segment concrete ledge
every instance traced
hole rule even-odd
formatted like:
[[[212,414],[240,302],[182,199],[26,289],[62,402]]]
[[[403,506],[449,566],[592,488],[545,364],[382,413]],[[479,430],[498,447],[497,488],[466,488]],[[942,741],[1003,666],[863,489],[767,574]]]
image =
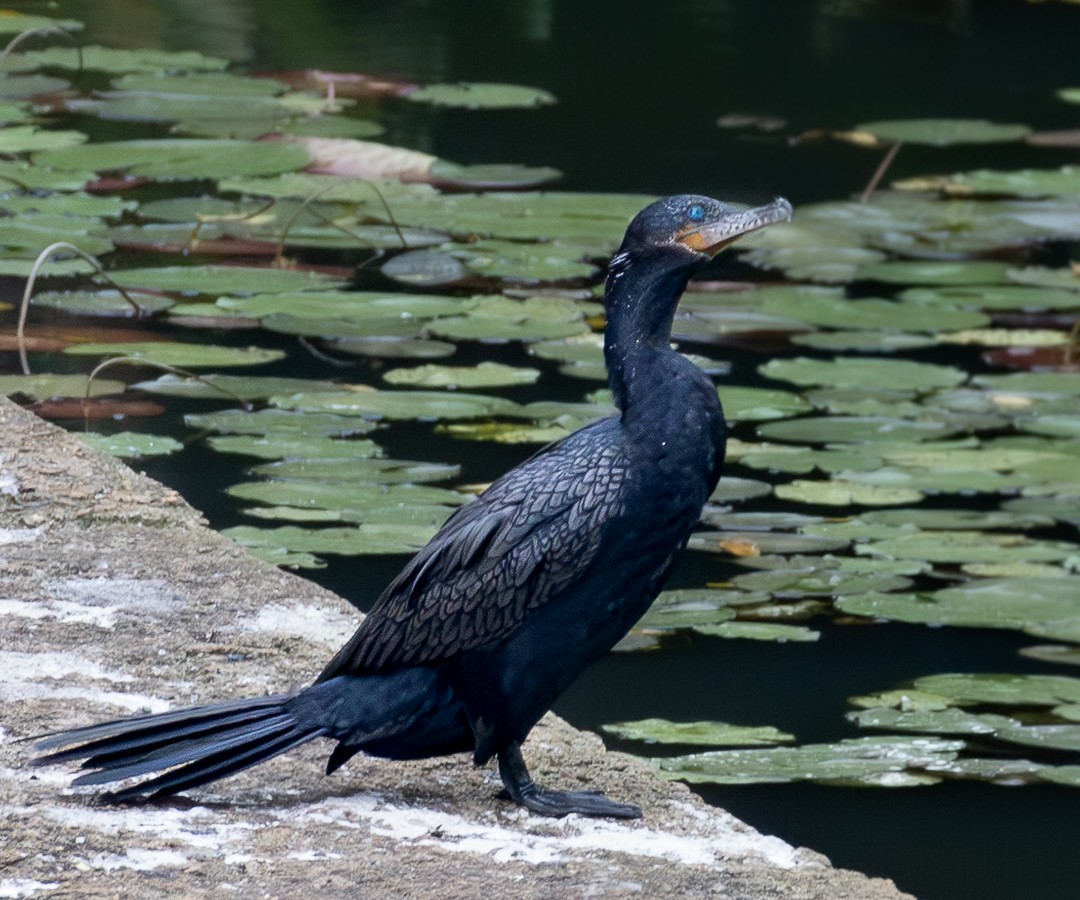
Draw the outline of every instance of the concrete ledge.
[[[664,782],[631,756],[605,752],[600,741],[548,715],[524,749],[538,780],[559,787],[582,783],[644,806],[645,820],[628,824],[571,817],[558,821],[536,817],[495,798],[499,784],[493,772],[474,768],[465,756],[407,764],[359,757],[329,779],[321,775],[330,744],[318,743],[173,801],[124,807],[101,804],[93,791],[70,789],[70,770],[25,768],[32,748],[18,738],[148,710],[290,689],[307,683],[357,624],[357,616],[341,598],[259,561],[211,530],[176,493],[87,448],[75,438],[0,398],[0,877],[0,897],[201,897],[205,896],[344,897],[610,896],[762,898],[901,898],[891,882],[832,868],[824,857],[764,835],[696,798],[685,786]]]

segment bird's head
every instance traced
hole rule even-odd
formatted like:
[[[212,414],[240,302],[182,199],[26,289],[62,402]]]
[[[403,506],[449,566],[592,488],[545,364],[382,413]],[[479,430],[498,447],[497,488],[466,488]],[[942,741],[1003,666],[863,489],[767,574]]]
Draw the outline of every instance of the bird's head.
[[[769,204],[751,208],[722,202],[708,197],[695,195],[677,195],[658,200],[642,210],[629,225],[623,247],[627,250],[668,249],[689,255],[686,261],[703,263],[742,236],[775,223],[791,220],[792,205],[781,197]]]

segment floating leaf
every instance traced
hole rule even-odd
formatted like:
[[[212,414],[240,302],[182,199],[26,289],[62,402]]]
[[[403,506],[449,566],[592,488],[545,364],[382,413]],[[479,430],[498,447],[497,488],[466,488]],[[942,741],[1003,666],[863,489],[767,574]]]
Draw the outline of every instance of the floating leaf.
[[[429,318],[437,316],[461,314],[464,302],[456,298],[417,294],[390,294],[374,292],[354,292],[342,290],[301,290],[289,289],[243,297],[220,297],[216,305],[234,314],[261,318],[276,314],[285,314],[312,319],[322,317],[329,318],[372,319],[387,318]],[[312,288],[321,286],[313,283]]]
[[[208,438],[206,443],[217,452],[239,454],[267,459],[299,458],[304,460],[325,459],[365,459],[380,455],[380,448],[371,440],[344,440],[297,430],[295,431],[253,435],[237,434]]]
[[[83,432],[77,435],[81,440],[100,452],[127,459],[133,459],[169,455],[183,449],[183,444],[170,437],[143,433],[121,432],[107,435]]]
[[[9,35],[17,35],[27,31],[56,28],[71,32],[83,31],[84,26],[82,22],[72,19],[59,19],[41,15],[28,14],[5,8],[0,16],[0,34]]]
[[[304,509],[324,509],[368,513],[373,510],[394,509],[410,506],[459,506],[468,499],[465,495],[451,490],[424,485],[402,484],[383,485],[370,483],[350,482],[346,491],[341,482],[302,480],[272,480],[240,483],[229,487],[226,492],[233,497],[274,506],[289,506]]]
[[[742,726],[712,721],[678,722],[657,718],[651,718],[630,722],[621,722],[602,725],[600,730],[623,739],[649,743],[724,746],[766,746],[794,741],[794,736],[770,726]]]
[[[40,375],[0,375],[0,396],[21,396],[33,401],[59,397],[81,398],[87,395],[95,397],[122,393],[126,386],[123,382],[96,378],[91,383],[85,375],[79,375],[38,374]]]
[[[230,140],[169,139],[95,143],[38,152],[34,156],[34,162],[38,165],[62,169],[92,170],[98,172],[126,171],[133,175],[167,180],[219,178],[235,176],[270,175],[304,168],[310,161],[307,153],[302,147],[283,143]]]
[[[924,624],[1014,629],[1043,637],[1080,640],[1080,598],[1071,579],[1053,578],[980,580],[952,588],[946,588],[927,595],[905,594],[872,594],[846,596],[837,599],[836,606],[846,613]]]
[[[971,119],[912,119],[908,120],[879,121],[857,125],[855,131],[869,133],[881,141],[888,142],[925,144],[937,146],[1007,142],[1021,140],[1031,132],[1031,127],[1019,124],[1003,124]]]
[[[286,526],[269,529],[241,526],[225,529],[222,533],[245,546],[286,550],[290,552],[351,556],[413,553],[422,548],[436,532],[434,527],[419,525],[391,525],[371,523],[363,523],[352,527],[334,527],[315,529]]]
[[[1039,541],[1030,539],[1022,535],[953,530],[955,531],[923,531],[857,545],[856,553],[895,558],[905,558],[926,560],[931,562],[950,563],[1023,561],[1029,562],[1062,560],[1077,550],[1076,545],[1061,542]]]
[[[936,306],[945,306],[984,310],[1022,310],[1031,311],[1080,309],[1080,293],[1058,288],[1012,285],[996,285],[992,286],[969,287],[913,288],[903,291],[898,298],[903,303],[935,308],[935,312],[927,315],[931,320],[936,314]]]
[[[170,298],[157,295],[135,292],[129,292],[128,296],[138,305],[139,311],[118,291],[112,290],[104,291],[83,291],[43,292],[35,294],[32,300],[32,305],[56,309],[75,314],[108,317],[128,317],[159,312],[171,307],[175,301]]]
[[[227,59],[208,57],[194,51],[168,51],[146,48],[131,50],[109,48],[98,45],[82,45],[77,53],[72,47],[55,47],[42,50],[30,50],[24,55],[47,67],[75,70],[80,68],[102,70],[109,72],[147,72],[189,70],[223,70],[230,64]]]
[[[691,627],[695,632],[709,636],[730,639],[743,639],[785,642],[791,641],[802,642],[812,642],[820,639],[820,632],[805,627],[780,623],[762,622],[731,621],[713,625],[696,625]]]
[[[788,484],[776,486],[775,494],[780,499],[826,506],[845,506],[856,505],[875,506],[902,505],[920,501],[924,497],[920,491],[908,488],[861,484],[837,479],[828,482],[796,480]]]
[[[953,367],[941,366],[907,360],[885,360],[844,357],[828,360],[801,358],[791,359],[775,359],[760,368],[761,373],[767,376],[804,385],[823,385],[864,389],[880,388],[886,390],[925,390],[953,387],[965,381],[967,376],[962,370]]]
[[[797,394],[776,389],[730,385],[725,385],[719,390],[726,417],[732,421],[757,421],[783,418],[809,411],[811,407],[809,403]]]
[[[31,125],[9,126],[0,129],[0,153],[9,154],[23,153],[79,145],[87,140],[87,136],[81,132],[60,130],[44,130]]]
[[[690,549],[712,552],[722,552],[728,549],[731,543],[741,544],[749,548],[753,548],[753,552],[744,552],[736,555],[758,555],[762,553],[804,553],[808,554],[829,552],[848,546],[848,540],[829,537],[773,532],[745,532],[723,531],[721,532],[695,532],[691,537],[688,545]]]
[[[428,365],[407,369],[392,369],[383,374],[384,380],[392,384],[426,387],[468,388],[509,386],[535,383],[541,374],[538,369],[522,368],[486,361],[471,367]]]
[[[1080,291],[1080,275],[1075,267],[1054,269],[1035,266],[1008,269],[1005,276],[1006,280],[1019,284],[1038,286],[1044,288],[1059,288],[1074,291]]]
[[[962,741],[927,738],[880,737],[843,740],[834,744],[814,744],[797,747],[709,752],[655,760],[654,764],[665,777],[696,783],[737,784],[762,783],[785,783],[797,781],[892,786],[932,783],[934,779],[910,777],[908,769],[922,770],[933,764],[951,761],[966,746]]]
[[[1080,679],[1056,675],[979,674],[959,673],[928,676],[916,679],[915,688],[950,698],[955,703],[964,705],[975,704],[991,704],[1053,706],[1063,703],[1080,703]]]
[[[555,97],[546,91],[536,88],[515,85],[474,82],[460,82],[451,84],[432,84],[419,88],[404,95],[408,100],[440,106],[460,107],[470,109],[531,108],[556,103]]]
[[[342,285],[345,279],[309,271],[255,267],[206,265],[114,270],[109,273],[112,280],[122,286],[189,293],[226,294],[315,291]]]
[[[272,435],[279,437],[294,435],[337,437],[351,437],[368,433],[377,427],[374,423],[354,417],[336,416],[328,414],[300,413],[275,409],[266,409],[252,412],[241,410],[223,410],[211,413],[185,415],[184,420],[189,427],[220,433],[238,435]]]
[[[783,292],[766,290],[760,309],[771,315],[792,317],[822,327],[858,330],[890,329],[911,332],[947,330],[978,327],[988,323],[989,319],[977,313],[959,310],[936,310],[931,316],[924,307],[877,298],[854,300],[835,292],[821,289],[804,288]]]
[[[366,449],[362,446],[352,453],[333,457],[334,448],[325,446],[330,443],[343,444],[369,444],[370,442],[342,441],[325,438],[317,452],[306,455],[294,454],[297,458],[252,467],[251,474],[274,479],[304,479],[314,481],[335,482],[341,485],[359,482],[371,484],[394,484],[435,482],[448,480],[460,474],[460,466],[452,464],[411,462],[399,460],[370,458],[373,454],[362,452]],[[233,438],[217,438],[216,441],[225,441]]]
[[[277,408],[396,419],[464,419],[519,414],[521,407],[509,399],[474,394],[418,391],[381,391],[366,389],[365,390],[301,393],[271,398],[271,403]]]
[[[276,395],[303,392],[310,394],[320,391],[339,391],[341,386],[328,382],[295,378],[260,376],[239,376],[211,374],[198,379],[166,374],[155,380],[136,383],[133,387],[157,395],[217,400],[264,400]]]
[[[1004,263],[981,261],[942,262],[934,261],[905,261],[880,262],[863,268],[856,274],[859,279],[872,280],[889,283],[910,284],[961,285],[982,284],[993,285],[1002,283],[1010,267]]]
[[[187,368],[204,367],[224,367],[258,365],[283,359],[286,355],[284,351],[257,347],[234,347],[163,341],[148,341],[124,343],[86,343],[73,345],[63,350],[65,354],[79,356],[128,356],[160,364]]]
[[[929,441],[946,437],[956,432],[941,421],[896,419],[881,417],[823,416],[767,423],[757,427],[758,434],[764,438],[803,443],[869,443]]]
[[[32,74],[23,76],[9,76],[0,78],[0,99],[9,99],[24,100],[56,93],[63,91],[70,87],[70,82],[57,77],[40,74]],[[0,17],[1,23],[4,17]]]

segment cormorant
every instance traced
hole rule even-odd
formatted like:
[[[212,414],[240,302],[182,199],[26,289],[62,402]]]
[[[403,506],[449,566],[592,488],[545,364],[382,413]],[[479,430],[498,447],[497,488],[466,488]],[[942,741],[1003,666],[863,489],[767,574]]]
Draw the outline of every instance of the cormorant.
[[[470,751],[478,765],[496,756],[504,788],[512,799],[537,814],[640,817],[640,808],[585,791],[554,791],[538,787],[530,777],[520,749],[531,729],[581,671],[620,640],[655,599],[720,476],[725,446],[725,424],[715,385],[669,344],[676,305],[691,275],[738,236],[790,218],[791,206],[784,200],[745,210],[703,196],[667,197],[646,207],[631,221],[605,281],[605,358],[617,412],[543,449],[493,483],[476,501],[459,509],[393,581],[355,633],[312,685],[296,693],[240,700],[121,720],[48,736],[37,745],[52,752],[34,762],[44,764],[86,758],[77,784],[102,784],[152,773],[161,774],[112,793],[112,800],[176,793],[240,771],[320,736],[338,740],[326,766],[328,775],[358,752],[399,760]]]

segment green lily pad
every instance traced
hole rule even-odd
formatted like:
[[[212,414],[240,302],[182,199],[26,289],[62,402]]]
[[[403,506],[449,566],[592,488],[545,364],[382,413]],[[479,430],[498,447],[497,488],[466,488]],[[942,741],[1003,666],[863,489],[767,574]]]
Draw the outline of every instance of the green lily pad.
[[[384,373],[383,379],[391,384],[427,387],[466,388],[499,387],[535,383],[540,376],[539,369],[522,368],[486,361],[471,367],[428,365],[406,369],[393,369]]]
[[[910,527],[918,529],[971,531],[977,529],[993,530],[1010,528],[1023,529],[1050,527],[1053,523],[1052,517],[1035,513],[1012,512],[1003,510],[921,508],[912,509],[880,510],[864,513],[861,517],[866,523]]]
[[[692,630],[700,634],[728,639],[743,639],[785,642],[791,641],[802,642],[814,642],[820,638],[820,632],[806,627],[781,623],[765,622],[729,621],[714,625],[705,624],[692,626]]]
[[[1047,767],[1041,770],[1039,774],[1040,779],[1054,783],[1076,787],[1080,787],[1080,765],[1051,767]]]
[[[660,759],[653,763],[664,777],[696,783],[737,784],[813,781],[828,783],[897,786],[931,783],[936,779],[913,777],[909,770],[924,770],[930,765],[954,760],[965,745],[963,741],[932,738],[881,737],[844,740],[834,744],[814,744],[795,747],[707,752],[685,756]]]
[[[825,506],[900,506],[920,501],[924,495],[920,491],[910,488],[863,484],[837,479],[830,481],[814,481],[796,480],[788,484],[776,486],[775,493],[779,499]]]
[[[335,448],[326,446],[331,443],[342,444],[371,443],[325,439],[317,452],[302,456],[293,453],[294,458],[256,466],[251,469],[251,474],[274,479],[301,479],[348,484],[359,482],[373,484],[395,484],[435,482],[448,480],[460,474],[460,466],[455,464],[410,462],[399,460],[370,458],[372,453],[364,454],[364,448],[360,447],[350,455],[331,456]],[[214,440],[221,441],[231,440],[226,437]]]
[[[329,414],[299,413],[275,409],[266,409],[252,412],[241,410],[223,410],[210,413],[184,415],[184,422],[190,427],[223,434],[273,436],[277,438],[297,436],[353,437],[374,431],[378,426],[374,423],[355,417],[336,416]]]
[[[929,390],[952,387],[963,383],[967,377],[965,372],[957,368],[905,360],[866,359],[856,357],[843,357],[832,360],[820,360],[800,357],[793,359],[775,359],[760,367],[759,371],[768,377],[789,381],[802,385],[819,385],[843,388],[898,390]]]
[[[89,388],[89,396],[96,397],[119,394],[125,390],[126,386],[123,382],[105,379],[96,378],[90,383],[85,375],[37,374],[39,375],[0,375],[0,396],[21,396],[33,401],[58,397],[71,397],[80,398],[86,396]]]
[[[889,573],[874,573],[844,572],[836,570],[810,570],[801,569],[751,572],[737,576],[733,581],[739,588],[750,591],[765,591],[775,597],[783,599],[798,599],[806,597],[833,597],[848,594],[874,592],[886,592],[908,589],[912,583],[909,578]]]
[[[950,262],[928,261],[905,261],[880,262],[863,268],[856,275],[860,279],[902,284],[965,285],[981,284],[993,285],[1002,284],[1010,268],[1008,264],[985,261],[966,261]]]
[[[1051,645],[1040,645],[1021,648],[1019,654],[1042,661],[1068,665],[1080,666],[1080,646],[1057,644]]]
[[[469,499],[464,495],[452,490],[425,485],[403,484],[382,485],[369,483],[350,482],[346,491],[340,482],[303,480],[275,480],[246,482],[230,486],[226,491],[230,496],[271,506],[289,506],[304,509],[321,509],[366,512],[377,509],[390,509],[414,506],[439,506],[450,507],[459,506]]]
[[[917,304],[924,307],[933,307],[936,311],[930,314],[931,320],[936,314],[937,307],[944,306],[983,310],[1015,310],[1020,311],[1069,310],[1080,309],[1080,293],[1060,288],[1013,285],[997,285],[974,287],[912,288],[904,291],[898,296],[902,304]]]
[[[279,95],[289,90],[288,85],[272,78],[243,76],[219,71],[190,71],[172,72],[161,70],[172,68],[165,66],[155,66],[143,72],[135,72],[113,79],[112,84],[115,90],[170,94],[269,97]]]
[[[940,180],[931,187],[935,190],[943,190],[951,196],[994,195],[1010,195],[1022,197],[1080,197],[1080,167],[1065,166],[1059,169],[1027,169],[1002,171],[982,170],[958,174]]]
[[[678,722],[657,718],[651,718],[630,722],[611,723],[600,726],[603,731],[623,739],[650,743],[725,746],[768,746],[794,741],[794,736],[770,726],[744,726],[712,721]]]
[[[838,353],[855,352],[871,352],[892,353],[925,348],[936,345],[938,341],[936,337],[898,332],[874,331],[837,331],[793,335],[790,340],[794,345]]]
[[[100,452],[127,459],[137,459],[169,455],[183,449],[183,444],[170,437],[143,433],[121,432],[108,435],[82,432],[77,435],[81,440]]]
[[[340,290],[320,290],[316,293],[306,290],[287,290],[242,297],[220,297],[216,305],[234,314],[261,318],[276,314],[300,316],[307,318],[342,318],[375,319],[388,317],[421,318],[460,314],[464,303],[456,298],[417,294],[390,294],[374,292],[355,292]]]
[[[133,387],[156,395],[220,401],[232,399],[251,400],[266,400],[275,395],[303,392],[309,395],[319,391],[338,392],[341,386],[332,383],[306,379],[264,376],[207,375],[200,379],[189,378],[168,374],[154,380],[136,383]]]
[[[228,59],[208,57],[194,51],[168,51],[152,49],[122,50],[95,45],[80,46],[78,53],[74,48],[64,46],[26,52],[26,56],[35,60],[43,66],[74,70],[81,68],[111,72],[148,72],[190,70],[224,70],[229,64]]]
[[[47,16],[24,13],[9,9],[5,9],[3,15],[0,15],[0,34],[7,35],[17,35],[27,31],[51,28],[59,28],[65,31],[74,32],[83,30],[84,26],[82,22],[74,19],[58,19]]]
[[[769,483],[753,479],[748,479],[725,475],[720,481],[709,500],[713,503],[730,503],[767,496],[773,492],[773,486]]]
[[[218,452],[239,454],[266,459],[298,458],[306,460],[325,459],[367,459],[380,455],[380,447],[370,440],[342,439],[299,431],[289,431],[267,434],[233,434],[208,438],[206,444]]]
[[[557,101],[552,94],[541,89],[517,85],[474,82],[461,82],[450,84],[431,84],[405,94],[407,100],[434,105],[475,109],[529,108],[553,104]]]
[[[809,403],[797,394],[776,389],[726,385],[719,390],[725,414],[730,421],[757,421],[784,418],[809,411],[811,407]]]
[[[0,78],[0,99],[7,100],[26,100],[63,91],[70,87],[70,81],[57,77],[37,73],[21,76],[9,76]]]
[[[25,153],[50,149],[74,146],[84,143],[88,138],[85,134],[75,131],[40,129],[31,125],[14,126],[10,125],[0,129],[0,153],[8,154]]]
[[[835,603],[845,613],[924,624],[1013,629],[1053,639],[1080,640],[1080,600],[1070,579],[1002,579],[974,581],[954,588],[946,588],[928,595],[906,594],[870,594],[841,597]]]
[[[1023,535],[954,530],[950,531],[924,531],[866,543],[856,547],[856,553],[893,558],[909,558],[941,563],[1001,562],[1012,561],[1034,562],[1063,560],[1078,549],[1075,545],[1062,542],[1041,541],[1030,539]]]
[[[1046,288],[1058,288],[1073,291],[1080,291],[1080,276],[1072,267],[1055,269],[1035,266],[1021,268],[1012,268],[1007,271],[1005,277],[1007,281],[1019,284],[1035,286]]]
[[[916,688],[950,698],[954,703],[962,705],[987,704],[1054,706],[1063,703],[1080,703],[1080,679],[1057,675],[1025,675],[977,673],[958,673],[927,676],[917,679],[915,683]]]
[[[129,317],[160,312],[174,305],[175,300],[163,296],[129,291],[129,296],[139,307],[142,312],[137,311],[119,291],[113,290],[104,291],[84,291],[42,292],[33,296],[31,305],[62,310],[67,313],[108,317]]]
[[[785,292],[767,291],[760,308],[767,314],[794,318],[822,327],[856,330],[893,330],[911,332],[928,332],[979,327],[988,323],[987,317],[974,312],[959,310],[936,310],[931,316],[924,307],[875,298],[854,300],[836,292],[820,289],[803,288]]]
[[[425,545],[437,530],[431,526],[397,525],[363,523],[350,527],[333,527],[314,529],[290,526],[266,529],[240,525],[221,532],[244,546],[286,550],[292,553],[303,553],[350,556],[398,554],[414,553]]]
[[[689,549],[700,551],[726,553],[725,544],[741,544],[755,548],[759,553],[778,554],[801,553],[809,554],[830,552],[848,546],[848,540],[830,537],[774,532],[699,531],[692,535],[688,544]]]
[[[448,244],[434,252],[452,257],[462,265],[462,273],[526,284],[556,281],[572,281],[592,278],[596,273],[596,267],[583,261],[582,247],[555,242],[529,243],[500,240],[483,240],[466,244]]]
[[[39,190],[56,191],[78,191],[89,181],[95,177],[92,171],[69,171],[48,169],[20,160],[0,160],[0,184],[20,186],[29,191]],[[5,186],[4,190],[11,189]]]
[[[976,385],[996,391],[1002,391],[1021,394],[1053,394],[1080,395],[1080,380],[1075,373],[1063,372],[1018,372],[1001,375],[979,375],[972,380]]]
[[[34,154],[34,162],[38,165],[62,169],[92,170],[98,172],[125,171],[133,175],[167,180],[221,178],[232,176],[270,175],[304,168],[310,161],[307,151],[295,144],[233,140],[175,139],[168,139],[94,143],[43,151]]]
[[[868,133],[885,142],[925,144],[936,146],[1008,142],[1021,140],[1031,132],[1031,127],[1020,124],[1003,124],[971,119],[911,119],[907,120],[879,121],[857,125],[855,131]]]
[[[371,336],[363,337],[341,337],[328,340],[326,344],[333,352],[356,356],[363,356],[381,359],[433,359],[451,356],[456,352],[456,346],[448,342],[422,338],[410,338]]]
[[[337,287],[345,283],[345,279],[316,272],[258,267],[203,265],[114,270],[109,273],[113,281],[125,287],[130,287],[202,294],[287,293],[318,290]]]
[[[365,390],[299,393],[271,398],[271,405],[285,409],[396,419],[442,419],[446,420],[480,418],[502,415],[514,416],[520,412],[519,404],[504,398],[456,392],[399,391]]]
[[[798,443],[869,444],[900,442],[930,441],[950,436],[955,430],[942,421],[896,419],[881,417],[821,416],[767,423],[757,427],[758,434],[764,438]]]
[[[234,347],[163,341],[146,341],[126,343],[102,343],[98,342],[75,344],[64,349],[64,354],[76,356],[128,356],[165,365],[189,368],[204,367],[224,367],[258,365],[283,359],[286,355],[284,351],[257,347]]]

